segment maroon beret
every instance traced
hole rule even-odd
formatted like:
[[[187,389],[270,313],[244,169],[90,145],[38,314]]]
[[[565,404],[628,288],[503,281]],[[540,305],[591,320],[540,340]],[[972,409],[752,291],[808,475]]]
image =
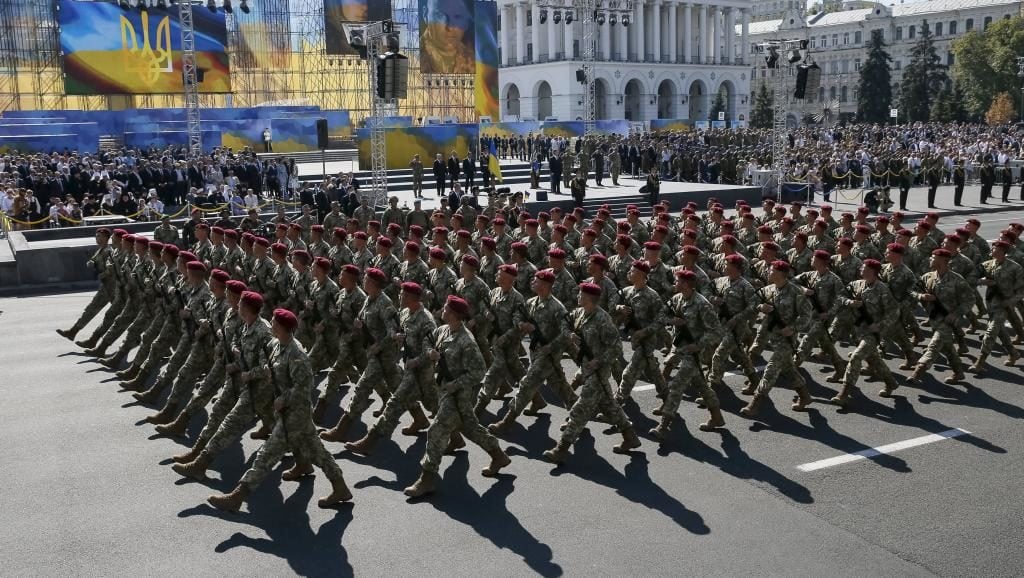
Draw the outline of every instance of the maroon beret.
[[[282,243],[274,243],[271,247],[272,254],[285,255],[288,251],[288,246]]]
[[[887,246],[887,250],[893,253],[902,255],[906,253],[906,248],[902,245],[898,243],[888,243]]]
[[[602,290],[600,286],[596,284],[592,283],[585,282],[578,285],[579,289],[581,293],[595,297],[600,297]]]
[[[952,252],[946,249],[939,248],[932,251],[932,257],[952,258]]]
[[[331,260],[324,257],[317,257],[314,261],[314,266],[319,268],[326,272],[330,273],[332,266]]]
[[[549,258],[554,259],[566,259],[566,254],[564,250],[559,248],[555,248],[550,250],[549,250],[547,254]]]
[[[863,261],[863,266],[866,268],[872,269],[876,271],[880,271],[882,267],[882,263],[878,260],[869,258]]]
[[[381,270],[377,268],[369,268],[366,272],[366,278],[370,279],[377,283],[378,285],[383,286],[387,284],[388,280],[387,275]]]
[[[645,274],[650,273],[651,268],[649,264],[645,261],[641,260],[635,260],[632,264],[632,268],[639,270]]]
[[[179,259],[186,263],[198,260],[195,254],[189,251],[180,251],[178,255]]]
[[[164,244],[162,251],[176,258],[180,253],[180,248],[175,245],[171,244]]]
[[[598,265],[604,269],[608,269],[608,258],[601,254],[592,254],[589,259],[589,263]]]
[[[471,254],[467,254],[462,257],[462,261],[461,261],[463,265],[467,265],[473,267],[474,269],[478,269],[480,264],[478,258]]]
[[[471,238],[471,234],[469,230],[461,229],[456,232],[456,235],[458,238],[469,239]]]
[[[113,235],[118,238],[121,238],[128,234],[126,230],[119,228],[115,229],[114,228]]]
[[[207,269],[206,265],[200,261],[196,260],[197,261],[191,261],[187,263],[186,267],[188,271],[193,272],[192,271],[206,273]]]
[[[727,264],[732,265],[739,267],[744,264],[744,260],[743,256],[735,253],[730,255],[726,256],[725,260]]]
[[[1009,249],[1013,246],[1009,242],[1001,240],[996,240],[998,241],[993,242],[993,248],[999,248],[1005,250]]]
[[[311,256],[308,251],[300,249],[292,252],[292,256],[293,260],[297,258],[305,264],[309,264],[311,260]]]
[[[356,277],[360,276],[360,271],[359,267],[353,264],[345,264],[341,269],[341,274],[347,274]]]
[[[390,223],[387,227],[387,231],[390,233],[400,233],[402,229],[401,225],[400,225],[396,223]]]
[[[518,276],[518,269],[516,265],[512,264],[503,264],[498,268],[499,272],[510,275],[514,277]]]
[[[785,272],[789,272],[791,268],[789,264],[785,261],[780,260],[776,260],[772,262],[772,269],[778,271]]]
[[[828,262],[832,258],[828,251],[822,250],[815,250],[813,254],[814,258]]]
[[[412,252],[410,253],[418,254],[421,252],[421,248],[419,244],[413,241],[407,241],[404,247],[405,251]]]
[[[231,278],[229,273],[223,270],[218,268],[213,270],[210,275],[210,278],[217,281],[221,283],[227,283]]]
[[[496,240],[490,237],[483,237],[480,241],[482,246],[486,247],[492,250],[496,248]]]
[[[455,295],[449,295],[446,301],[446,307],[451,311],[462,317],[467,316],[470,312],[470,307],[467,301]]]
[[[237,295],[240,295],[247,291],[247,287],[245,283],[239,280],[230,280],[226,282],[227,290]]]
[[[223,235],[225,231],[222,227],[216,226],[215,226],[210,229],[213,234],[216,234]]]
[[[434,247],[429,250],[429,258],[444,261],[446,260],[447,256],[446,252],[442,248]]]
[[[660,243],[652,241],[644,242],[644,250],[650,250],[659,251],[662,249],[662,245]]]
[[[312,225],[311,228],[311,232],[316,232],[320,233],[324,232],[324,228],[323,225],[322,225],[316,224],[318,225]]]
[[[150,251],[158,253],[164,248],[164,244],[158,241],[151,240],[148,245]]]
[[[223,232],[226,238],[232,239],[237,241],[239,238],[239,234],[237,230],[233,229],[227,229]]]
[[[240,303],[256,311],[262,309],[264,303],[264,299],[260,293],[252,291],[244,291],[241,296]]]
[[[198,231],[206,231],[210,230],[210,226],[206,223],[199,223],[196,227],[197,232]]]
[[[387,248],[389,249],[393,247],[393,242],[390,238],[386,237],[379,237],[376,242],[377,247]]]
[[[551,269],[543,269],[535,272],[534,278],[539,281],[543,281],[548,283],[552,283],[555,281],[556,277],[554,273]]]
[[[263,237],[257,237],[254,242],[255,245],[266,248],[270,248],[270,244],[269,240]]]
[[[409,227],[409,233],[418,237],[422,237],[424,233],[423,227],[419,225],[413,225]]]
[[[422,287],[418,283],[412,282],[403,282],[401,285],[401,291],[408,294],[417,296],[418,297],[422,296]]]
[[[366,232],[362,231],[357,231],[352,234],[354,239],[359,240],[365,241],[368,240],[368,236]]]
[[[692,271],[684,269],[677,269],[674,274],[676,279],[686,282],[692,282],[696,281],[697,277],[696,273]]]
[[[287,309],[279,308],[274,310],[272,319],[282,327],[292,333],[298,326],[299,322],[295,314]]]

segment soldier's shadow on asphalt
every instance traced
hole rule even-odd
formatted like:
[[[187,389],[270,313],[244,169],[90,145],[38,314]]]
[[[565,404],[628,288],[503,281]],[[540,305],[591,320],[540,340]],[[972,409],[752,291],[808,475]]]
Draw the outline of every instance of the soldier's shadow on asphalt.
[[[506,503],[514,488],[515,475],[499,474],[487,490],[480,494],[470,485],[468,480],[470,464],[467,451],[461,450],[456,453],[453,461],[444,471],[438,493],[426,499],[410,500],[411,504],[428,504],[451,518],[472,528],[481,536],[489,540],[500,549],[506,549],[519,555],[532,570],[542,576],[551,577],[564,575],[562,567],[553,561],[553,551],[549,546],[541,542],[522,525],[517,517],[508,510]]]
[[[239,514],[223,512],[205,504],[182,511],[178,516],[184,518],[200,515],[215,517],[228,522],[246,524],[267,533],[267,537],[253,537],[241,532],[236,532],[215,547],[216,552],[223,553],[236,548],[247,548],[285,560],[297,576],[352,576],[354,572],[342,543],[344,532],[353,518],[352,505],[344,505],[337,509],[333,517],[316,531],[311,527],[308,511],[314,491],[313,477],[303,479],[290,497],[283,499],[280,477],[273,475],[252,494]]]
[[[651,480],[649,473],[649,460],[646,451],[650,451],[650,444],[630,452],[628,456],[629,460],[621,473],[600,455],[595,448],[595,438],[585,429],[574,445],[571,458],[567,463],[556,467],[551,472],[551,476],[574,475],[584,480],[602,485],[614,491],[625,499],[661,513],[683,528],[694,534],[703,535],[709,534],[710,530],[700,514],[690,510]]]

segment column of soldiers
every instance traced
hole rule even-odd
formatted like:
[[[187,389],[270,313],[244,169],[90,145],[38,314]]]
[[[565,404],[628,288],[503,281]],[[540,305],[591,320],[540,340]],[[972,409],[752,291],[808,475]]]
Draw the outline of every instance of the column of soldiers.
[[[161,405],[147,420],[163,435],[183,438],[196,415],[209,404],[209,417],[189,450],[173,457],[175,472],[201,481],[217,456],[247,433],[266,442],[234,491],[209,498],[215,507],[236,511],[287,451],[296,461],[281,477],[295,481],[321,467],[333,489],[319,504],[327,508],[353,498],[324,443],[344,442],[348,452],[367,456],[410,415],[402,435],[428,437],[420,476],[404,493],[419,498],[438,489],[440,460],[472,440],[490,455],[483,476],[494,476],[511,462],[495,436],[509,436],[522,416],[535,416],[547,405],[545,384],[569,412],[546,458],[561,464],[590,419],[610,423],[622,439],[612,450],[626,454],[642,445],[628,414],[638,380],[652,384],[660,403],[650,437],[665,443],[686,394],[709,413],[698,429],[710,432],[727,424],[719,402],[730,369],[746,377],[740,393],[751,398],[739,414],[757,418],[776,384],[794,389],[792,409],[800,412],[813,402],[802,365],[819,359],[840,389],[830,401],[845,408],[855,404],[864,371],[882,383],[880,397],[891,397],[900,383],[882,360],[892,351],[903,357],[907,383],[920,385],[941,355],[951,370],[944,383],[961,384],[966,372],[983,373],[993,352],[1000,349],[1005,365],[1014,366],[1024,334],[1023,224],[1011,224],[990,244],[979,236],[980,223],[974,219],[946,234],[931,213],[909,230],[901,213],[870,220],[863,210],[833,220],[831,207],[780,206],[767,199],[758,213],[741,201],[731,211],[713,201],[702,214],[692,202],[674,217],[664,202],[645,223],[633,205],[620,222],[604,206],[591,219],[580,210],[533,215],[493,204],[484,210],[424,215],[415,224],[393,217],[385,227],[371,215],[347,220],[328,214],[323,225],[280,223],[275,240],[199,224],[196,243],[187,251],[120,230],[98,230],[92,264],[102,285],[82,315],[62,336],[72,339],[107,307],[91,336],[76,343],[114,370],[141,403]],[[984,331],[974,362],[966,367],[967,333]],[[339,419],[324,423],[339,407],[342,390],[349,394]],[[359,440],[350,433],[361,420],[369,429]],[[851,349],[845,358],[836,347],[842,343]],[[755,363],[767,356],[761,374]]]

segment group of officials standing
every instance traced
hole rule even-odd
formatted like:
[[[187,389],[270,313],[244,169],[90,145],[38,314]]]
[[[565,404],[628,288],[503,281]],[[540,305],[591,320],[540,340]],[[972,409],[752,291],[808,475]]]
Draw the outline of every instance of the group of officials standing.
[[[210,404],[208,419],[189,450],[174,457],[176,473],[200,480],[217,456],[244,436],[267,440],[233,492],[209,498],[215,507],[235,511],[288,451],[296,461],[281,477],[296,481],[320,467],[332,483],[332,492],[318,503],[327,508],[353,497],[324,442],[344,442],[376,400],[367,434],[344,445],[348,452],[367,455],[409,415],[403,435],[427,435],[420,477],[404,493],[417,498],[438,489],[440,460],[472,440],[491,456],[481,474],[493,477],[511,462],[495,436],[508,434],[523,415],[534,416],[548,404],[540,388],[546,384],[570,412],[546,458],[560,464],[590,419],[610,423],[623,439],[612,450],[626,454],[642,444],[626,412],[637,380],[652,383],[661,402],[650,437],[666,442],[685,394],[694,391],[709,417],[698,428],[708,432],[726,425],[718,400],[727,370],[737,367],[747,380],[740,394],[752,397],[740,414],[755,419],[776,383],[794,388],[793,411],[803,411],[812,401],[801,366],[813,358],[832,370],[827,381],[841,385],[831,402],[854,408],[864,367],[883,385],[879,395],[890,398],[901,383],[882,360],[889,350],[902,356],[909,383],[920,384],[940,355],[948,359],[950,385],[965,379],[966,332],[985,331],[970,371],[981,373],[998,345],[1007,366],[1015,364],[1023,337],[1024,225],[1012,224],[991,245],[978,235],[978,220],[946,233],[934,213],[911,225],[901,213],[870,219],[866,208],[834,218],[830,207],[781,206],[767,200],[758,212],[740,201],[730,211],[713,200],[701,214],[693,202],[674,217],[662,203],[646,221],[634,206],[618,221],[606,207],[589,217],[582,211],[529,214],[491,206],[479,213],[469,206],[433,213],[427,226],[389,218],[385,227],[370,212],[351,219],[278,223],[274,240],[198,222],[189,250],[118,230],[99,229],[92,263],[102,285],[77,323],[59,333],[71,340],[107,306],[93,335],[77,343],[117,373],[141,403],[163,405],[147,419],[161,434],[183,437],[193,417]],[[349,399],[341,417],[325,430],[315,428],[337,404],[345,383]],[[762,373],[755,364],[764,351],[769,358]],[[846,357],[836,349],[840,343],[851,347]]]

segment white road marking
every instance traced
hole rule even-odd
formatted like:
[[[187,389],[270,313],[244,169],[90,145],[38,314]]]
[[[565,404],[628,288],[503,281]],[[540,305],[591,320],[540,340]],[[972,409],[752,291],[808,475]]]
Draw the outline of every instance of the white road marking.
[[[850,454],[846,454],[797,466],[798,471],[810,472],[857,461],[885,454],[889,454],[906,449],[936,442],[971,433],[958,427],[943,432],[924,436],[873,448]]]
[[[655,386],[652,384],[647,384],[645,385],[635,386],[632,391],[635,392],[650,391],[655,389]],[[727,377],[738,376],[743,376],[743,373],[731,372],[725,372],[723,375],[723,379]],[[755,370],[759,372],[763,371],[765,366],[763,365],[755,366]]]

